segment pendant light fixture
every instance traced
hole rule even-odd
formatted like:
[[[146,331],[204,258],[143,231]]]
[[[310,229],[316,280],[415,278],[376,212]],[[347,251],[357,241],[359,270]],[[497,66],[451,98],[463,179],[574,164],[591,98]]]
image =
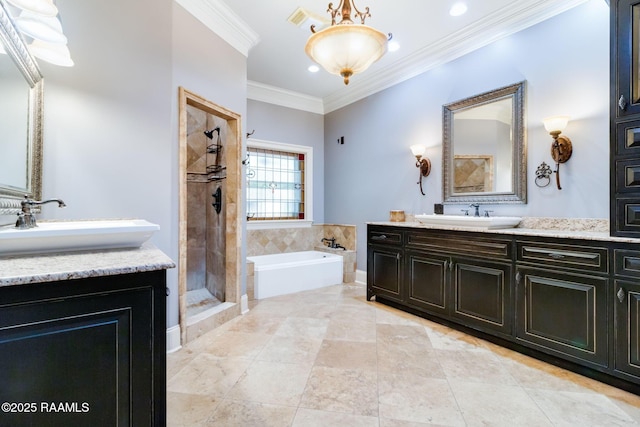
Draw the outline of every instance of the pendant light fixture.
[[[364,71],[373,63],[381,58],[387,52],[387,43],[391,38],[391,34],[387,35],[365,24],[365,19],[371,16],[368,6],[363,13],[358,10],[352,0],[342,0],[337,8],[333,9],[333,3],[329,3],[328,10],[331,16],[331,26],[316,32],[313,24],[311,28],[312,34],[305,45],[305,51],[309,57],[330,73],[342,76],[344,80],[345,85],[349,84],[349,78],[353,75]],[[352,10],[356,11],[354,15],[360,18],[361,23],[357,24],[352,21],[351,16]],[[337,15],[341,17],[340,22],[336,22]]]

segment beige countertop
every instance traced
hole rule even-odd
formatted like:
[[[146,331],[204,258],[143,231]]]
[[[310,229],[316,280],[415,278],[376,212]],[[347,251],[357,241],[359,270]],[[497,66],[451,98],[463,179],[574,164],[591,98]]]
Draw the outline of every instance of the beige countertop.
[[[9,256],[0,258],[0,287],[7,286],[104,276],[151,271],[172,268],[176,265],[168,256],[151,244],[147,243],[138,248],[59,253],[38,255]]]
[[[462,231],[485,233],[497,235],[509,235],[532,236],[602,241],[628,243],[636,243],[640,244],[640,239],[635,238],[617,237],[610,236],[608,231],[604,231],[600,224],[595,225],[591,220],[574,220],[575,226],[562,228],[558,223],[549,223],[549,225],[557,228],[522,228],[490,229],[478,227],[449,226],[441,225],[428,225],[416,221],[400,222],[393,222],[389,221],[379,222],[369,222],[366,224],[390,226],[405,228],[413,228],[439,230]],[[572,221],[563,219],[562,221]],[[526,221],[524,224],[529,225]]]

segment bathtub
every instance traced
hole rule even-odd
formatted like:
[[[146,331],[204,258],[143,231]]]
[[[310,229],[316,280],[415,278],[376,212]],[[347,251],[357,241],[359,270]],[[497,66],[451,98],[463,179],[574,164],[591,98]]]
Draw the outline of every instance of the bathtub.
[[[246,257],[248,261],[254,262],[254,294],[256,299],[260,299],[302,291],[309,290],[342,283],[343,271],[343,257],[339,255],[317,251],[296,252]]]

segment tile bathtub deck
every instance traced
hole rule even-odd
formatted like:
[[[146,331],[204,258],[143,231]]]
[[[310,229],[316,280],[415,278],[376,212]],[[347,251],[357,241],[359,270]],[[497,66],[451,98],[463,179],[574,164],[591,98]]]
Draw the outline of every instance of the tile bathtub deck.
[[[167,417],[169,426],[324,426],[376,426],[383,427],[434,426],[609,426],[640,425],[640,397],[525,356],[418,317],[366,300],[364,286],[349,284],[261,300],[247,313],[193,341],[179,351],[168,355]]]

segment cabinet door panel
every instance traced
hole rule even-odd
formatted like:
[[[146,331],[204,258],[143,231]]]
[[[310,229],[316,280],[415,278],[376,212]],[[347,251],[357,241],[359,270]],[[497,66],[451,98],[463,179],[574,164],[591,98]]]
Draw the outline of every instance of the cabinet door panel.
[[[511,265],[458,259],[454,261],[453,294],[454,292],[453,316],[464,320],[466,323],[510,334],[511,332],[510,289]]]
[[[519,267],[521,278],[517,286],[517,337],[535,345],[550,352],[572,357],[606,366],[607,362],[607,292],[608,280],[603,278],[580,276]]]
[[[614,291],[616,292],[615,299],[615,316],[616,320],[615,337],[616,358],[615,363],[615,369],[620,372],[640,378],[640,284],[629,282],[617,281]]]
[[[378,294],[398,301],[402,300],[400,291],[401,269],[401,255],[399,250],[369,246],[368,271],[367,277],[368,283],[368,299],[373,295]]]
[[[640,113],[640,14],[640,2],[636,0],[623,0],[617,2],[617,21],[616,34],[614,38],[617,67],[613,74],[617,81],[617,91],[613,100],[617,117],[622,117]]]
[[[449,261],[449,257],[435,255],[416,252],[407,252],[408,272],[407,276],[408,286],[408,302],[412,305],[419,307],[431,312],[442,314],[447,314],[447,306],[446,302],[447,296],[446,286],[447,266]]]

